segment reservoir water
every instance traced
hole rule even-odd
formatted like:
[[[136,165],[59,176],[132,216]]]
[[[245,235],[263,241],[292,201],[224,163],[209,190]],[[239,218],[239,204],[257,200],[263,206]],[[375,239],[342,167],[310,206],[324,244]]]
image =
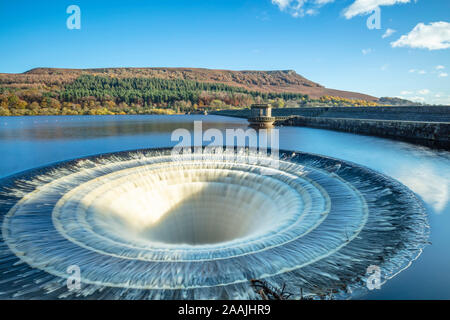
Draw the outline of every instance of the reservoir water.
[[[450,181],[450,152],[434,150],[407,143],[372,137],[316,129],[293,127],[281,127],[280,132],[280,148],[317,154],[349,161],[368,167],[395,179],[407,186],[423,201],[428,213],[428,217],[431,228],[430,244],[425,249],[422,255],[407,269],[385,284],[381,289],[370,292],[361,298],[372,299],[450,299],[450,249],[450,208],[449,203]],[[241,119],[213,116],[63,116],[59,117],[0,117],[0,178],[29,169],[65,160],[78,158],[96,154],[136,149],[171,147],[176,143],[171,141],[171,133],[177,128],[193,129],[193,121],[203,121],[203,130],[214,128],[221,130],[229,128],[247,128],[247,122]]]

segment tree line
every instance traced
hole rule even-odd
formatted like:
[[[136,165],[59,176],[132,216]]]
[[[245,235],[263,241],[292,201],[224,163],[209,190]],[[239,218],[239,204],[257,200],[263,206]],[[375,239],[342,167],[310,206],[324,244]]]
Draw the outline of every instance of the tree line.
[[[148,78],[121,78],[87,75],[83,75],[70,82],[55,84],[46,84],[29,87],[14,87],[0,84],[0,116],[17,115],[66,115],[141,114],[178,114],[211,110],[248,107],[254,103],[269,102],[275,107],[281,108],[289,104],[304,106],[311,104],[337,105],[339,104],[361,106],[374,104],[366,101],[354,100],[326,96],[316,100],[311,99],[306,95],[298,93],[272,93],[253,91],[240,87],[217,83],[196,82],[192,80]]]
[[[259,100],[284,99],[282,100],[308,99],[307,95],[291,93],[266,93],[254,91],[250,91],[244,88],[230,86],[218,83],[207,83],[188,80],[172,80],[153,78],[130,78],[124,79],[112,78],[88,75],[83,75],[70,84],[66,85],[65,89],[60,94],[60,101],[80,103],[84,97],[94,97],[101,101],[111,100],[117,103],[136,104],[143,106],[149,106],[153,105],[162,106],[172,106],[177,102],[188,102],[193,105],[209,106],[213,100],[222,100],[226,105],[235,106],[242,106],[242,103],[248,103],[249,98]]]

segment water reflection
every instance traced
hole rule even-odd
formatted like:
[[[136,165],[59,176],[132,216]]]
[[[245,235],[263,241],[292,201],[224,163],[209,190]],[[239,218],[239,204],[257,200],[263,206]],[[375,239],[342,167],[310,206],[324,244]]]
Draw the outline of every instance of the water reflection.
[[[413,171],[407,168],[400,168],[395,176],[400,181],[421,196],[424,201],[433,208],[436,213],[443,213],[448,205],[449,199],[449,184],[450,178],[448,172],[450,171],[438,172],[431,165],[421,164]]]
[[[361,164],[395,178],[407,186],[421,197],[429,206],[433,208],[435,213],[449,212],[450,158],[450,153],[431,149],[402,142],[379,138],[317,129],[285,127],[280,130],[280,144],[282,148],[298,149],[303,151],[321,154],[347,160]]]
[[[63,140],[86,139],[119,136],[129,136],[151,134],[169,134],[173,131],[178,128],[193,130],[193,121],[205,121],[204,130],[211,128],[217,128],[219,129],[241,127],[245,121],[229,122],[223,121],[223,117],[190,116],[191,121],[187,122],[185,116],[95,116],[91,117],[81,116],[71,117],[34,117],[31,122],[29,118],[19,117],[0,117],[0,139],[5,140]]]

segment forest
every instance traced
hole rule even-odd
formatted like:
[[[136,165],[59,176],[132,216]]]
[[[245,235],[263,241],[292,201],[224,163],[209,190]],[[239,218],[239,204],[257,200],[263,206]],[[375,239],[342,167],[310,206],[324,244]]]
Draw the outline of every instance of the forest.
[[[122,78],[88,75],[81,75],[73,81],[56,84],[42,84],[34,86],[16,86],[0,83],[0,116],[21,115],[106,115],[129,114],[177,114],[194,113],[214,110],[249,107],[252,103],[266,102],[270,103],[275,107],[281,108],[287,105],[306,106],[311,104],[324,105],[370,106],[378,105],[374,102],[325,96],[315,100],[301,93],[272,93],[252,91],[245,88],[217,83],[198,82],[190,80],[150,78]]]

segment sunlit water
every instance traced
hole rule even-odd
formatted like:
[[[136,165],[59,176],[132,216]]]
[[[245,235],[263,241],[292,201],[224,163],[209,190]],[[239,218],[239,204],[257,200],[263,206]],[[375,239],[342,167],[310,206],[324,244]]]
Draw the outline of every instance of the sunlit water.
[[[186,175],[164,166],[163,174],[166,184],[148,181],[155,175],[146,175],[149,171],[135,171],[136,177],[131,181],[142,181],[136,190],[136,184],[128,186],[119,175],[108,178],[108,184],[101,180],[75,188],[56,206],[61,208],[80,202],[85,204],[78,212],[77,217],[91,217],[83,221],[100,236],[109,240],[105,242],[83,236],[84,228],[78,229],[67,223],[71,218],[63,215],[71,210],[55,210],[52,223],[75,243],[91,252],[106,252],[110,255],[128,255],[128,258],[155,259],[154,252],[142,254],[142,250],[125,250],[109,245],[108,241],[144,246],[156,242],[162,248],[218,246],[234,242],[243,243],[252,242],[289,225],[299,212],[308,212],[304,207],[314,199],[319,202],[312,207],[320,209],[327,194],[333,196],[333,190],[317,191],[308,184],[301,185],[301,190],[310,190],[310,200],[300,197],[291,186],[285,190],[271,180],[265,180],[276,184],[262,191],[255,186],[261,185],[260,175],[249,175],[253,169],[217,166],[209,170],[191,163],[185,163],[183,172],[190,172]],[[304,128],[280,128],[281,148],[331,156],[364,165],[399,180],[422,198],[429,212],[432,245],[427,246],[423,254],[411,267],[383,285],[382,290],[368,294],[365,298],[448,298],[450,289],[449,277],[446,272],[450,266],[450,259],[446,246],[450,242],[447,233],[449,222],[448,191],[450,162],[448,153],[435,151],[411,145],[382,139]],[[192,120],[204,120],[204,129],[211,127],[222,129],[247,126],[243,120],[218,117],[64,117],[0,118],[1,176],[55,162],[95,154],[142,148],[171,146],[170,135],[175,128],[192,128]],[[342,241],[346,242],[364,221],[364,214],[359,211],[363,207],[356,196],[355,203],[346,203],[346,209],[356,216],[343,218],[344,222],[350,224],[347,235],[341,235],[328,243],[323,250],[329,253]],[[294,268],[314,258],[303,252],[294,252],[290,249],[282,266],[273,265],[273,274],[285,274],[284,269]],[[65,271],[50,263],[52,256],[45,258],[45,252],[34,251],[27,258],[30,264],[54,274]],[[125,281],[118,276],[114,269],[99,268],[101,276],[91,273],[90,283],[101,285],[106,277],[112,285]],[[230,185],[230,170],[234,175],[228,193],[235,201],[220,201],[223,184]],[[159,205],[150,215],[142,214],[148,206],[148,190]],[[208,216],[207,201],[222,202],[223,206],[216,209],[217,215]],[[149,271],[147,281],[142,279],[144,286],[158,286]],[[254,268],[252,276],[264,278],[266,270]],[[321,219],[321,213],[310,212],[312,225]],[[330,187],[329,177],[315,176],[315,180],[322,181],[323,185]],[[191,229],[179,228],[179,223],[184,224],[189,221],[197,221]],[[262,204],[268,217],[257,220],[257,215]],[[350,191],[344,184],[335,190],[340,196]],[[12,228],[18,234],[10,234],[10,243],[20,238],[21,230]],[[185,280],[173,279],[172,287],[186,286]],[[217,280],[222,284],[231,279],[206,279],[208,285]],[[278,220],[271,221],[276,211],[284,213]],[[190,286],[200,286],[197,279],[190,279]],[[246,278],[242,274],[232,276],[234,281]],[[178,231],[176,237],[167,237],[167,232]],[[373,206],[375,201],[366,195],[366,202]],[[281,277],[273,281],[280,282],[293,279]],[[171,181],[185,182],[169,187]],[[236,203],[246,203],[249,207],[238,207]],[[311,166],[308,172],[313,175],[315,166]],[[111,188],[110,181],[116,181],[116,187]],[[135,200],[131,205],[127,200],[131,197]],[[240,211],[248,213],[244,220]],[[191,251],[184,259],[192,258]],[[378,196],[382,196],[382,190],[377,191]],[[209,250],[207,260],[214,250]],[[134,288],[139,288],[139,283],[134,283]],[[62,185],[54,189],[60,192]],[[225,252],[219,250],[219,258]],[[303,275],[297,273],[297,280]],[[166,254],[163,259],[171,259]],[[282,194],[284,202],[279,201]]]

